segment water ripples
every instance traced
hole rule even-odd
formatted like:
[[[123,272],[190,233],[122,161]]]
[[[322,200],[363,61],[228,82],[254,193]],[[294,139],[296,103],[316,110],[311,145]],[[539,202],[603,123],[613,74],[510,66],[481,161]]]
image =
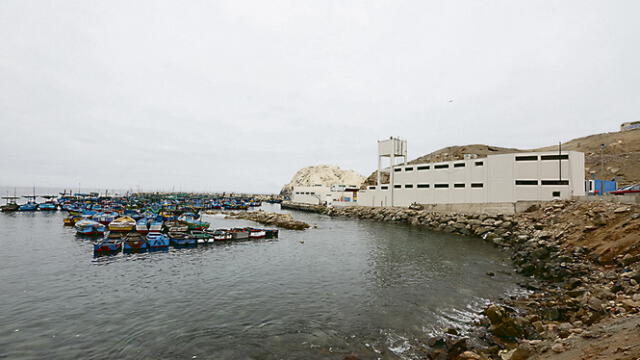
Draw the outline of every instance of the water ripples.
[[[510,274],[505,255],[479,240],[434,233],[402,225],[349,220],[302,213],[294,215],[319,227],[302,232],[282,230],[278,240],[238,242],[199,248],[93,258],[91,240],[74,237],[74,230],[63,227],[61,213],[0,215],[0,253],[2,257],[0,299],[0,357],[21,359],[52,358],[138,359],[143,358],[256,359],[302,358],[313,359],[337,358],[353,352],[375,356],[385,351],[410,360],[414,346],[431,332],[450,326],[464,327],[475,320],[483,305],[490,299],[515,291],[517,279]],[[207,217],[217,227],[243,226],[249,222]],[[494,278],[484,276],[488,270],[497,274]]]

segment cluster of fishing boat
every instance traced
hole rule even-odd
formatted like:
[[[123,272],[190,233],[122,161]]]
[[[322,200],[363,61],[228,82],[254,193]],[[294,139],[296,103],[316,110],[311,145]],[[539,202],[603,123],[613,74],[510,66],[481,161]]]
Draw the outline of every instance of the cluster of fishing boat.
[[[209,230],[210,223],[200,221],[198,215],[190,212],[184,213],[172,220],[172,217],[166,218],[162,215],[149,216],[149,214],[142,215],[136,220],[131,213],[121,215],[116,212],[76,215],[71,215],[64,220],[65,225],[73,225],[78,235],[101,237],[94,244],[94,254],[99,255],[122,252],[135,252],[159,250],[167,250],[170,246],[180,247],[200,246],[222,241],[274,238],[278,237],[278,229],[241,228]]]
[[[3,212],[24,211],[51,211],[62,210],[68,212],[68,216],[64,218],[64,226],[74,226],[77,234],[94,239],[94,251],[95,255],[158,250],[167,249],[171,246],[182,247],[205,245],[220,241],[278,238],[278,230],[253,228],[209,229],[210,224],[201,220],[199,212],[209,210],[244,210],[262,205],[258,198],[244,197],[217,196],[197,194],[133,194],[125,196],[102,196],[96,193],[85,194],[79,193],[72,194],[62,193],[58,196],[36,196],[34,187],[34,195],[23,196],[30,200],[25,204],[17,205],[18,196],[5,196],[6,204],[0,208]],[[36,203],[36,198],[44,198],[46,202]],[[271,203],[280,201],[272,198],[264,200]]]

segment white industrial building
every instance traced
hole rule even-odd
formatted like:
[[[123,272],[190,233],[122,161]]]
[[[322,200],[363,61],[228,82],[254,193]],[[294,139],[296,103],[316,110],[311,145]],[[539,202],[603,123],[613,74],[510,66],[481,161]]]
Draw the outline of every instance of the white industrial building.
[[[584,181],[584,153],[572,151],[539,152],[490,155],[485,158],[478,158],[470,154],[464,160],[406,165],[407,147],[406,140],[392,138],[378,142],[378,175],[382,170],[381,160],[386,157],[390,158],[390,184],[381,184],[379,174],[377,186],[370,186],[358,193],[357,204],[363,206],[408,206],[413,203],[424,204],[472,204],[515,203],[521,201],[544,201],[556,199],[569,199],[573,196],[585,196]],[[404,162],[396,165],[397,157],[402,157]]]
[[[337,184],[339,185],[325,186],[321,185],[309,186],[295,186],[292,191],[291,202],[317,205],[342,206],[356,205],[359,187],[352,185]]]

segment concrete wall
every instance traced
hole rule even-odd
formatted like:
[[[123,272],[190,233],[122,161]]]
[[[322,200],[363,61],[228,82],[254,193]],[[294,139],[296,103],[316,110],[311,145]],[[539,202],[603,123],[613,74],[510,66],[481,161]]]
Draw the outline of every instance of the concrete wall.
[[[486,158],[461,160],[457,161],[396,166],[392,169],[394,173],[393,184],[385,184],[379,187],[371,186],[358,194],[358,204],[364,206],[407,206],[414,202],[422,204],[487,204],[514,203],[518,201],[546,201],[556,199],[569,199],[573,196],[584,196],[584,153],[563,150],[559,161],[557,152],[522,153],[512,154],[491,155]]]

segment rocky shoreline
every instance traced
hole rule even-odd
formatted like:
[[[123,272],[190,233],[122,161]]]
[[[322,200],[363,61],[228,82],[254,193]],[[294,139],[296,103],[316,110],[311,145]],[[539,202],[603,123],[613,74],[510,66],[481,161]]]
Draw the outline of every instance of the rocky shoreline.
[[[206,213],[211,215],[220,214],[226,215],[226,218],[235,219],[241,219],[253,221],[265,225],[271,225],[290,230],[303,230],[308,228],[311,226],[304,222],[296,220],[289,214],[267,212],[261,210],[257,211],[242,212],[220,211],[207,211]]]
[[[516,271],[530,279],[524,286],[532,292],[528,297],[504,299],[500,304],[492,304],[484,310],[484,317],[469,334],[460,334],[457,329],[449,329],[443,335],[424,340],[427,346],[421,356],[426,359],[486,359],[519,360],[558,356],[578,344],[577,339],[596,339],[616,335],[605,330],[595,332],[591,330],[594,325],[611,318],[637,318],[640,308],[640,207],[601,202],[558,201],[533,206],[522,214],[490,216],[483,214],[447,214],[401,208],[382,208],[360,207],[331,208],[316,206],[304,207],[308,211],[313,211],[327,215],[395,222],[427,227],[432,230],[482,238],[509,252]],[[636,359],[640,354],[640,346],[621,346],[620,359]],[[633,344],[640,340],[640,330],[637,338],[628,340]],[[290,208],[298,204],[286,204]]]

